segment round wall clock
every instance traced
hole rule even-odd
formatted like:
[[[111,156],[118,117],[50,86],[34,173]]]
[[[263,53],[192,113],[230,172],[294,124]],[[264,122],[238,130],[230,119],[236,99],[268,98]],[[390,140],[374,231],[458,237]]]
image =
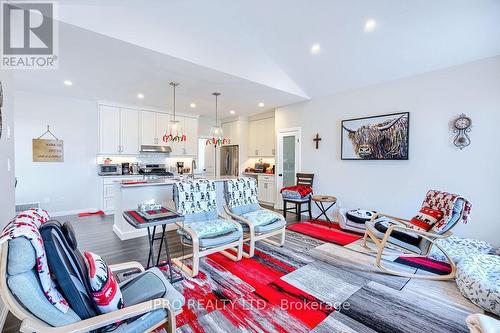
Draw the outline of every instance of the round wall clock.
[[[453,132],[457,134],[456,135],[453,141],[454,145],[460,149],[467,147],[471,142],[470,138],[468,134],[471,130],[472,123],[471,118],[462,113],[459,117],[455,119]]]

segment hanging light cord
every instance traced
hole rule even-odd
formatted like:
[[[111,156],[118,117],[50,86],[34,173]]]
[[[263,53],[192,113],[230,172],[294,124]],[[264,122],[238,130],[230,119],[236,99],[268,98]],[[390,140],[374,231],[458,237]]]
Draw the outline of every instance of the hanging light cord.
[[[178,84],[179,83],[171,82],[170,84],[173,88],[173,120],[174,124],[176,120],[176,87]]]
[[[214,96],[216,97],[216,124],[215,124],[217,128],[218,126],[218,95]]]

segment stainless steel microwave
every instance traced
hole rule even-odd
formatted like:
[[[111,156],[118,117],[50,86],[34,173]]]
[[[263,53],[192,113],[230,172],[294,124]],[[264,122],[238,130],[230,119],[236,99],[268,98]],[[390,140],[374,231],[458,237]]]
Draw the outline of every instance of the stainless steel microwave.
[[[98,167],[98,174],[101,176],[118,175],[122,175],[122,168],[121,164],[99,164]]]

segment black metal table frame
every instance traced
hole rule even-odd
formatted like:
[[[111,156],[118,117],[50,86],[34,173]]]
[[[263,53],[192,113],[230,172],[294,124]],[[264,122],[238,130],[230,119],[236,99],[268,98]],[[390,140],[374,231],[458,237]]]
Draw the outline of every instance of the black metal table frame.
[[[147,265],[147,269],[151,268],[152,266],[159,267],[164,265],[160,265],[160,260],[162,248],[165,242],[165,253],[167,257],[167,262],[165,263],[169,265],[169,279],[171,283],[177,282],[183,279],[183,274],[175,272],[178,278],[174,278],[174,271],[169,248],[168,243],[168,239],[166,236],[166,229],[167,225],[172,224],[179,221],[180,217],[168,220],[152,222],[148,222],[141,224],[136,222],[134,216],[128,217],[125,211],[123,215],[127,222],[137,229],[147,229],[149,249]],[[156,262],[155,261],[155,257],[154,242],[160,240],[160,244],[157,255]],[[162,227],[161,236],[157,237],[156,234],[157,227]]]
[[[323,202],[324,201],[317,201],[313,200],[316,206],[320,209],[321,212],[322,213],[313,219],[315,221],[319,219],[323,214],[328,222],[332,222],[327,215],[328,210],[333,207],[336,203],[336,201],[334,201],[325,209]]]
[[[165,251],[167,258],[166,264],[169,266],[170,282],[173,283],[183,280],[182,274],[176,274],[180,276],[174,279],[174,273],[172,268],[172,264],[171,257],[168,244],[168,239],[165,234],[166,230],[166,224],[161,225],[157,225],[151,227],[147,227],[149,248],[148,260],[147,265],[147,269],[153,266],[157,267],[164,266],[159,264],[163,243],[165,243]],[[160,243],[156,260],[156,264],[155,265],[154,242],[160,239]],[[160,237],[156,237],[156,226],[161,226],[162,229]]]

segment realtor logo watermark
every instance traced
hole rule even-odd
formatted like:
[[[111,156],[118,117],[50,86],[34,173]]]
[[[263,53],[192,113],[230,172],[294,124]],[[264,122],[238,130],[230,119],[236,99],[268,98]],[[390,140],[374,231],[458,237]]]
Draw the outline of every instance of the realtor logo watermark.
[[[58,65],[58,43],[57,6],[56,2],[40,1],[1,1],[1,17],[2,21],[1,28],[1,69],[57,69]]]

